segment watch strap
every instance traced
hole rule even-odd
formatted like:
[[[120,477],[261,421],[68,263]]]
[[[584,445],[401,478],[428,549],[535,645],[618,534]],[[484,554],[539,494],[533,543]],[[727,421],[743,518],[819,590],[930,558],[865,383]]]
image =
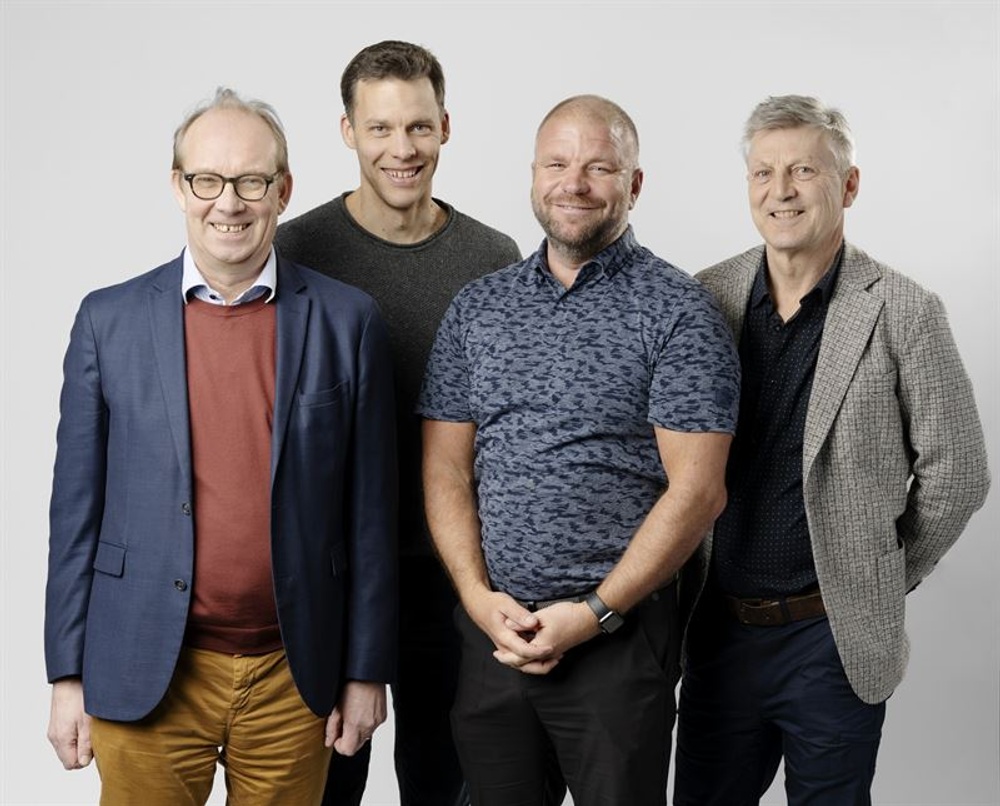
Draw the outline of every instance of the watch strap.
[[[623,617],[607,605],[594,590],[586,596],[585,601],[596,617],[601,631],[607,634],[611,634],[621,626],[624,622]]]

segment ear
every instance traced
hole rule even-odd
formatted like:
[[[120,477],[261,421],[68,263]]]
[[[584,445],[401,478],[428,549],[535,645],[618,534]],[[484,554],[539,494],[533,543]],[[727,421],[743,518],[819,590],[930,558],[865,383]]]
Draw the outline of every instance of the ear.
[[[450,117],[446,109],[443,112],[443,117],[441,123],[441,138],[440,142],[442,145],[448,142],[450,135]]]
[[[175,169],[171,171],[171,185],[176,200],[181,210],[186,212],[187,202],[187,198],[184,187],[184,181],[180,169]]]
[[[344,142],[351,150],[356,150],[356,143],[354,130],[350,120],[346,112],[341,116],[340,123],[341,134]]]
[[[289,172],[282,174],[282,184],[278,196],[279,203],[278,208],[279,216],[287,207],[291,196],[293,184],[293,175]]]
[[[845,181],[843,204],[844,208],[851,207],[859,192],[860,180],[860,171],[856,166],[852,166],[849,171]]]
[[[641,168],[637,168],[633,171],[631,179],[630,195],[629,210],[633,209],[640,194],[642,186],[644,175]]]

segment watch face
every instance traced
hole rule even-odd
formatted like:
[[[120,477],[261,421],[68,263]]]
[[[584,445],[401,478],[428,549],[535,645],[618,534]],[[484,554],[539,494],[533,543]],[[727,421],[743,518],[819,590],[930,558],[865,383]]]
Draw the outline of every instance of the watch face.
[[[622,616],[616,612],[609,610],[600,620],[599,624],[602,631],[607,634],[611,634],[621,626],[624,622]]]

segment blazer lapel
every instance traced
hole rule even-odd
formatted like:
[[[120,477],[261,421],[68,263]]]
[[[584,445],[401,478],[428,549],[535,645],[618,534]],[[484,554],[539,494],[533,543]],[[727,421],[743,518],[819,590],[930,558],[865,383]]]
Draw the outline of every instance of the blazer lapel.
[[[271,477],[273,483],[283,444],[304,354],[310,305],[309,297],[304,292],[306,285],[301,274],[279,256],[276,301],[276,365],[275,398],[272,428]]]
[[[149,315],[155,364],[158,372],[171,431],[180,467],[190,483],[191,475],[190,434],[187,389],[183,316],[183,304],[181,295],[182,273],[182,258],[177,258],[154,277],[149,295]]]
[[[815,372],[805,427],[803,453],[803,478],[807,478],[813,463],[834,421],[875,325],[884,302],[866,290],[881,276],[879,270],[864,253],[847,244],[835,290],[829,306]]]
[[[732,331],[734,340],[738,347],[742,331],[748,301],[756,274],[760,267],[763,251],[762,247],[748,251],[733,259],[733,271],[728,271],[725,276],[725,285],[717,296],[720,307]]]

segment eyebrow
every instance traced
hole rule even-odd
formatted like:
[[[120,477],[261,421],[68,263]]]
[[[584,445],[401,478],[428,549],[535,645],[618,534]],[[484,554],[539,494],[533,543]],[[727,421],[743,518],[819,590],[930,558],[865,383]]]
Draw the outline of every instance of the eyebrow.
[[[382,118],[369,118],[360,122],[363,126],[380,125],[389,126],[393,124],[390,120]],[[407,126],[422,124],[427,125],[433,125],[435,121],[431,118],[427,117],[428,118],[419,118],[406,122]]]

